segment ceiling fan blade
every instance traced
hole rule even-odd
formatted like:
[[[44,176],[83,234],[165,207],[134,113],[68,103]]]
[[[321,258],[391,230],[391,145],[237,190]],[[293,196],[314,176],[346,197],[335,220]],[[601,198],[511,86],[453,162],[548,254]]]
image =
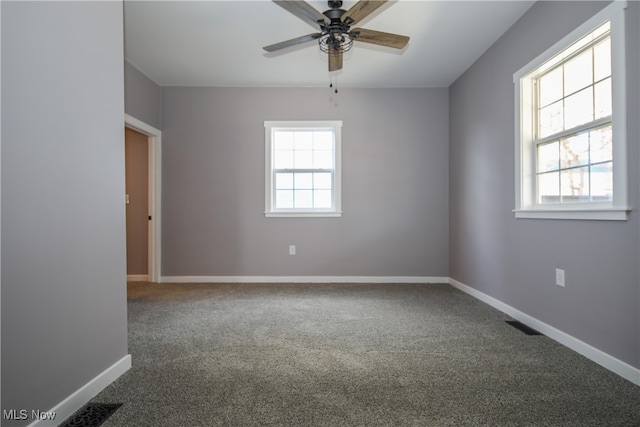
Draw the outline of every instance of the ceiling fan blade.
[[[318,39],[322,34],[320,33],[314,33],[307,35],[303,36],[277,43],[267,46],[263,47],[264,50],[268,52],[272,52],[292,46]]]
[[[329,24],[328,18],[308,3],[301,0],[272,0],[277,4],[306,22],[316,27],[321,23]]]
[[[388,0],[361,0],[352,7],[346,12],[342,16],[342,22],[348,25],[352,25],[358,22],[363,19],[370,14],[383,5]]]
[[[390,47],[398,49],[404,48],[409,41],[409,37],[401,35],[360,28],[356,28],[349,33],[352,38],[357,41]]]
[[[343,51],[339,50],[329,49],[328,53],[329,63],[329,71],[336,71],[342,69],[343,61]]]

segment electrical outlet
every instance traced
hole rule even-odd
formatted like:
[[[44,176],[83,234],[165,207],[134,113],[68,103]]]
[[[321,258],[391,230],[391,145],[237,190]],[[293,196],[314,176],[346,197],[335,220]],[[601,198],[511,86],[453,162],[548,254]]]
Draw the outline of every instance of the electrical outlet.
[[[555,270],[556,274],[556,285],[563,287],[565,287],[565,271],[562,269],[558,269],[558,268]]]
[[[295,255],[296,253],[296,246],[294,245],[290,245],[289,248],[289,255]]]

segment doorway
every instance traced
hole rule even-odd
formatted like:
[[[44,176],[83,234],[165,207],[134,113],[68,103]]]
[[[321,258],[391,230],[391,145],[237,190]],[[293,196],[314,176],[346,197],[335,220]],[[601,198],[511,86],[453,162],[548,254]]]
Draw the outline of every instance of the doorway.
[[[127,216],[127,281],[140,281],[159,282],[161,271],[160,239],[161,221],[160,198],[161,168],[161,132],[135,118],[125,114],[125,149],[126,191],[125,197]]]
[[[149,184],[148,180],[149,160],[148,155],[149,147],[149,137],[135,130],[125,127],[125,179],[126,193],[125,197],[126,209],[126,235],[127,281],[149,281],[149,252],[148,248],[149,242],[149,227],[148,222],[153,219],[149,211]]]

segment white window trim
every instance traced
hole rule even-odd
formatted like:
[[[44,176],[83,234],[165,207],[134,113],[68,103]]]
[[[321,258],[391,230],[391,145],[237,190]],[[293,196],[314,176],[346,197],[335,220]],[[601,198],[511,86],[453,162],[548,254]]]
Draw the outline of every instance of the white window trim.
[[[626,113],[625,21],[624,10],[627,6],[627,0],[616,0],[514,74],[515,94],[515,171],[515,205],[514,213],[516,218],[598,220],[627,220],[630,209],[627,198],[627,188]],[[613,172],[614,190],[613,201],[608,203],[590,203],[547,205],[536,204],[534,163],[532,145],[532,102],[521,102],[525,95],[532,93],[531,88],[532,80],[526,77],[549,60],[606,22],[611,20],[612,95],[613,159]]]
[[[341,135],[342,121],[337,120],[327,121],[308,120],[304,121],[264,121],[265,134],[265,217],[342,217],[341,204]],[[333,128],[335,132],[334,159],[334,207],[331,209],[307,209],[275,210],[273,207],[273,196],[272,145],[272,129],[277,127],[294,128]]]

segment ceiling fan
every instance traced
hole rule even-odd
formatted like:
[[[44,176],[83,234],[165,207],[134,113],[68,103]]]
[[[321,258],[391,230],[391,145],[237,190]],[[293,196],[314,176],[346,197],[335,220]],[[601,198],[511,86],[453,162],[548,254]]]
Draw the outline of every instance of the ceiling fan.
[[[349,50],[353,45],[353,41],[357,41],[400,49],[404,48],[409,41],[409,37],[405,36],[360,28],[351,29],[351,26],[362,20],[384,4],[388,0],[361,0],[348,10],[341,9],[343,2],[336,0],[328,0],[329,9],[321,13],[308,3],[301,0],[272,0],[277,4],[308,23],[320,26],[320,32],[310,34],[263,47],[267,52],[272,52],[310,41],[317,40],[322,51],[328,53],[329,71],[336,71],[342,69],[343,53]]]

